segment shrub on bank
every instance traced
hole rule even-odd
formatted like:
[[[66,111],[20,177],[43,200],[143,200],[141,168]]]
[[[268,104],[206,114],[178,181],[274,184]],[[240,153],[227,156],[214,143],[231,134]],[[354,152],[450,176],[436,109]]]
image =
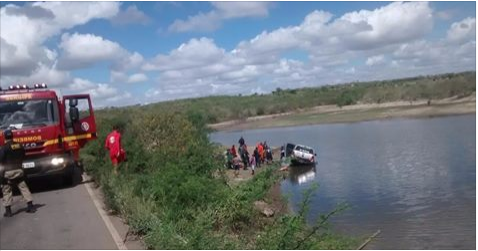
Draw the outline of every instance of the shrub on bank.
[[[125,108],[97,112],[98,140],[91,142],[81,153],[86,169],[100,184],[105,195],[108,206],[126,219],[132,231],[144,237],[145,244],[152,249],[265,249],[288,248],[293,246],[280,244],[274,234],[290,227],[301,233],[307,233],[312,229],[303,222],[298,225],[292,220],[295,216],[284,216],[274,222],[266,219],[253,209],[253,202],[263,198],[278,178],[273,166],[259,173],[251,180],[233,188],[229,187],[223,175],[222,158],[217,158],[217,147],[209,142],[205,125],[206,120],[201,113],[193,112],[180,113],[164,110],[129,111]],[[108,155],[104,149],[105,137],[116,123],[122,130],[122,143],[127,152],[128,161],[120,164],[119,176],[114,176]],[[301,248],[314,248],[327,238],[338,240],[327,235],[311,235]],[[289,236],[291,243],[300,241],[304,234]],[[330,241],[330,248],[344,247]]]

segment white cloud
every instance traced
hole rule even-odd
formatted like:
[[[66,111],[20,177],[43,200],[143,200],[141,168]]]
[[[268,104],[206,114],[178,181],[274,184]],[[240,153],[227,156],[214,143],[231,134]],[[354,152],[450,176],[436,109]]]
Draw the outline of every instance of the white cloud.
[[[121,58],[121,60],[115,62],[112,67],[117,70],[125,70],[132,69],[140,67],[143,63],[144,59],[142,55],[136,52],[133,52],[135,53],[130,54],[126,57]]]
[[[323,11],[314,11],[307,15],[302,23],[296,26],[282,27],[269,32],[265,31],[248,41],[241,41],[235,51],[250,63],[263,64],[270,62],[276,62],[284,52],[298,50],[306,52],[319,66],[324,67],[334,62],[340,62],[348,60],[344,56],[355,50],[354,56],[361,54],[368,54],[368,51],[383,48],[392,48],[391,45],[416,39],[422,37],[431,30],[433,23],[431,11],[427,3],[416,2],[418,3],[395,3],[370,11],[365,10],[343,14],[340,18],[333,19],[333,14]],[[416,23],[421,23],[420,27],[416,28]],[[402,18],[401,14],[407,16]]]
[[[84,24],[93,19],[110,17],[114,15],[118,12],[118,3],[109,2],[34,2],[33,7],[51,14],[41,19],[35,18],[25,15],[21,15],[11,14],[11,9],[19,11],[26,8],[33,8],[28,6],[24,7],[20,7],[15,5],[8,5],[1,8],[1,37],[11,44],[17,45],[22,49],[30,45],[37,45],[44,41],[51,36],[59,34],[62,30],[71,28],[77,25]],[[18,32],[20,30],[23,32]]]
[[[430,32],[433,26],[433,21],[432,10],[429,6],[428,2],[394,2],[386,6],[371,11],[365,10],[345,14],[339,19],[355,24],[365,24],[369,26],[369,29],[352,34],[347,39],[349,48],[364,49],[383,45],[393,43],[403,42],[422,37],[426,33]]]
[[[122,11],[121,11],[115,16],[111,18],[111,22],[116,25],[138,24],[146,25],[150,23],[151,23],[151,18],[146,15],[145,13],[138,9],[136,5],[130,5],[126,10]]]
[[[189,16],[187,20],[176,20],[168,27],[168,31],[173,32],[177,32],[200,31],[212,31],[218,29],[220,26],[220,16],[214,11],[207,13],[200,13],[194,16]]]
[[[125,91],[105,100],[105,104],[107,104],[111,106],[123,106],[136,104],[141,103],[135,98],[131,98],[133,97],[131,93]]]
[[[345,70],[345,73],[350,74],[355,74],[356,72],[356,71],[355,67],[351,67],[351,68]]]
[[[244,17],[264,17],[268,16],[268,10],[271,5],[269,2],[237,2],[210,2],[217,10],[220,14],[223,19],[237,18]]]
[[[160,54],[145,63],[142,70],[159,71],[159,78],[155,80],[161,88],[154,88],[152,98],[168,99],[216,94],[229,92],[246,94],[260,86],[262,91],[268,92],[278,87],[285,88],[295,88],[342,82],[412,76],[412,75],[445,72],[449,69],[469,69],[474,66],[475,48],[474,36],[462,36],[469,42],[453,49],[445,42],[431,42],[425,39],[433,26],[432,10],[427,2],[395,2],[373,10],[364,10],[347,13],[337,18],[331,13],[318,10],[310,12],[299,25],[293,26],[281,27],[271,31],[264,31],[250,40],[239,42],[235,49],[228,51],[216,45],[213,40],[208,38],[192,39],[167,54]],[[307,55],[307,61],[284,59],[282,55],[298,51]],[[365,61],[365,65],[356,65],[351,62]],[[465,57],[466,52],[471,55]]]
[[[158,89],[154,89],[155,88],[151,89],[148,89],[145,93],[145,97],[148,98],[158,97],[161,93],[162,92]]]
[[[93,19],[106,18],[116,15],[119,9],[119,4],[112,2],[37,2],[33,3],[27,3],[22,6],[8,4],[0,9],[0,42],[1,46],[0,61],[0,80],[4,85],[21,82],[29,84],[41,82],[45,82],[52,87],[58,87],[67,85],[70,80],[70,73],[59,68],[57,62],[58,54],[55,49],[50,49],[45,46],[44,42],[53,37],[60,34],[64,30],[86,23]]]
[[[116,101],[120,97],[130,97],[131,95],[127,92],[120,93],[113,85],[105,83],[95,83],[89,80],[80,78],[71,79],[69,72],[57,70],[55,66],[49,66],[41,65],[31,76],[23,77],[10,77],[2,78],[2,83],[6,86],[10,84],[21,83],[25,83],[29,85],[36,83],[45,83],[50,87],[57,89],[64,90],[70,94],[87,93],[91,95],[93,99],[100,103],[109,104],[108,101]],[[142,74],[134,74],[128,77],[126,74],[121,82],[135,83],[145,81],[148,79],[146,75]]]
[[[167,28],[171,32],[206,31],[213,31],[219,28],[221,25],[222,20],[246,17],[264,17],[268,15],[268,9],[271,5],[270,2],[212,2],[213,10],[206,13],[201,12],[193,16],[189,16],[186,20],[177,19]]]
[[[55,17],[53,13],[49,10],[43,8],[39,6],[33,6],[32,4],[28,3],[29,4],[25,4],[22,8],[12,5],[6,7],[6,12],[8,15],[25,16],[31,19],[52,19]]]
[[[315,10],[306,16],[302,24],[306,31],[317,31],[319,30],[332,19],[333,15],[333,14],[328,12]]]
[[[231,94],[239,92],[244,93],[254,89],[258,82],[262,77],[271,78],[273,73],[279,68],[279,64],[270,62],[265,64],[252,64],[235,51],[228,52],[221,48],[217,47],[213,40],[205,38],[193,39],[172,51],[167,55],[159,55],[153,60],[145,65],[144,69],[160,71],[160,78],[157,80],[162,88],[156,88],[145,94],[147,98],[159,98],[159,100],[164,100],[166,95],[168,99],[185,97],[210,95],[219,93],[226,94]],[[281,67],[299,71],[299,74],[290,73],[289,76],[282,78],[283,80],[287,78],[296,81],[301,78],[309,76],[318,72],[319,68],[314,66],[311,70],[304,71],[299,68],[304,64],[294,60],[286,60],[281,62]],[[273,90],[276,85],[266,88],[266,90]],[[269,80],[263,84],[273,81]],[[157,97],[160,94],[161,98]]]
[[[0,66],[1,64],[0,72],[2,76],[9,75],[22,75],[24,76],[32,73],[33,70],[38,67],[37,62],[33,61],[31,57],[35,54],[38,56],[43,51],[39,48],[29,54],[20,52],[15,45],[9,43],[4,39],[0,37]]]
[[[71,70],[71,69],[84,68],[98,62],[118,59],[125,56],[127,52],[118,44],[115,42],[110,41],[98,36],[91,34],[81,34],[75,33],[72,35],[66,33],[61,36],[61,42],[59,46],[62,50],[62,55],[60,59],[60,68]]]
[[[263,53],[274,53],[276,54],[289,49],[301,47],[301,45],[307,43],[298,36],[299,28],[295,27],[289,27],[287,28],[280,28],[269,33],[265,31],[251,40],[247,42],[241,42],[238,47],[238,52],[245,55],[250,56],[256,55],[261,58]]]
[[[92,97],[100,103],[113,103],[121,97],[131,97],[130,93],[119,91],[108,84],[97,84],[87,80],[76,78],[71,80],[70,73],[58,67],[58,52],[54,49],[50,49],[44,45],[45,41],[59,34],[63,31],[99,18],[111,18],[119,12],[119,3],[111,2],[36,2],[20,6],[9,4],[0,9],[0,44],[1,48],[0,59],[0,80],[3,86],[14,83],[22,83],[31,84],[41,82],[47,83],[50,87],[72,93],[84,92],[90,93]],[[118,62],[118,68],[138,67],[142,63],[143,57],[137,53],[129,54],[116,43],[91,34],[81,35],[76,33],[72,35],[67,33],[63,37],[59,48],[63,49],[62,59],[75,60],[81,64],[91,64],[98,60],[110,60],[121,55],[122,62]]]
[[[148,80],[148,78],[145,74],[141,73],[136,73],[138,74],[134,74],[130,76],[129,77],[127,82],[129,83],[133,83],[144,82]]]
[[[374,56],[367,58],[366,63],[366,65],[371,66],[385,62],[384,61],[384,55],[376,55],[378,56]]]
[[[92,19],[99,18],[109,18],[116,15],[118,13],[120,4],[117,2],[37,2],[32,5],[41,7],[46,9],[52,11],[55,17],[54,21],[61,27],[70,28],[79,24],[84,24]]]
[[[117,43],[92,34],[74,34],[64,33],[61,38],[61,42],[58,47],[62,49],[59,61],[59,69],[70,70],[90,67],[99,62],[108,62],[110,65],[110,81],[113,83],[124,83],[141,82],[147,80],[146,76],[144,74],[140,75],[137,74],[131,77],[127,77],[127,72],[139,68],[144,61],[143,56],[137,52],[131,53],[124,49]]]
[[[186,43],[181,44],[177,49],[171,51],[169,55],[159,55],[157,56],[143,67],[144,70],[178,70],[202,66],[210,65],[218,61],[222,60],[225,55],[225,50],[217,47],[212,39],[207,38],[203,38],[197,39],[192,39]]]
[[[98,18],[108,18],[116,15],[119,9],[119,3],[111,2],[36,2],[22,6],[18,6],[11,4],[6,5],[0,9],[0,34],[2,46],[2,55],[9,55],[8,59],[4,56],[1,57],[0,64],[9,66],[2,70],[2,76],[7,75],[29,75],[36,67],[40,67],[40,62],[44,63],[48,60],[43,43],[49,38],[58,34],[62,31]]]
[[[64,33],[61,37],[61,41],[58,46],[60,53],[53,49],[49,49],[43,44],[46,40],[58,35],[63,31],[78,25],[84,24],[94,19],[103,18],[107,19],[132,14],[138,14],[138,9],[131,5],[125,12],[119,13],[119,3],[109,2],[69,2],[37,2],[20,6],[10,4],[0,9],[0,49],[1,79],[7,80],[6,76],[17,76],[16,78],[8,77],[9,80],[15,79],[20,80],[36,77],[51,77],[54,84],[59,83],[60,75],[66,75],[68,70],[90,67],[96,63],[106,61],[111,64],[112,70],[125,71],[140,67],[144,59],[138,52],[130,53],[117,43],[93,34]],[[50,75],[46,74],[46,66],[55,67],[48,70]]]
[[[55,65],[47,65],[40,63],[38,67],[28,76],[8,76],[2,75],[0,79],[0,83],[5,87],[11,84],[22,83],[29,85],[36,83],[46,83],[50,87],[56,87],[68,84],[68,82],[70,79],[70,73],[65,71],[58,70]]]
[[[144,59],[142,55],[136,52],[134,52],[122,57],[121,59],[117,60],[111,65],[110,78],[110,82],[115,83],[115,82],[124,83],[128,82],[128,76],[127,72],[129,71],[133,71],[141,67],[144,62]]]
[[[148,76],[146,74],[142,73],[134,73],[128,76],[128,74],[124,72],[112,70],[110,73],[110,82],[114,84],[133,83],[140,83],[149,80]]]
[[[97,84],[97,85],[95,89],[90,89],[88,90],[92,97],[97,100],[102,99],[112,98],[118,94],[118,90],[108,84],[102,83]]]
[[[79,78],[75,78],[69,86],[69,90],[70,90],[76,93],[76,92],[80,92],[89,91],[90,89],[94,89],[96,86],[96,84],[88,80]]]
[[[229,71],[222,74],[222,79],[226,80],[233,81],[237,79],[241,79],[243,78],[250,79],[259,75],[260,73],[259,67],[255,65],[246,65],[241,68],[237,69],[233,71]]]
[[[424,39],[402,44],[394,51],[392,55],[394,59],[392,65],[411,74],[430,74],[454,71],[473,70],[476,68],[476,37],[475,28],[476,26],[474,18],[466,18],[461,21],[453,23],[448,30],[446,37],[437,41],[429,41]]]
[[[453,23],[450,28],[447,32],[447,37],[448,41],[455,43],[462,43],[466,42],[470,40],[476,40],[476,19],[474,18],[469,17],[462,20],[463,21]]]
[[[116,82],[122,83],[127,81],[128,77],[126,73],[122,71],[111,70],[110,73],[110,82],[113,83],[118,83]]]
[[[411,43],[405,43],[399,46],[399,48],[394,52],[394,56],[398,58],[413,58],[422,56],[427,47],[428,46],[426,41],[424,40],[419,40]]]
[[[78,78],[74,78],[69,84],[66,89],[62,89],[62,92],[66,92],[63,94],[71,94],[86,93],[90,94],[94,107],[97,108],[109,106],[127,105],[131,105],[139,101],[136,99],[131,99],[132,95],[126,91],[120,91],[116,88],[109,84],[105,83],[96,83],[86,79]]]
[[[56,65],[50,66],[40,64],[39,68],[31,75],[24,80],[24,82],[31,83],[35,83],[42,82],[47,83],[51,86],[58,86],[65,85],[67,80],[69,80],[70,76],[71,75],[67,72],[56,69]]]

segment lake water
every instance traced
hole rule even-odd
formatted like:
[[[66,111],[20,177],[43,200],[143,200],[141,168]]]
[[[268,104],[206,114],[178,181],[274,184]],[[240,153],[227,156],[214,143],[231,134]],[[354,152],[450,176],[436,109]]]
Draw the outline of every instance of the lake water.
[[[293,168],[288,178],[281,183],[282,192],[288,196],[292,206],[295,210],[302,197],[302,193],[317,182],[319,186],[310,205],[309,222],[314,223],[320,214],[324,214],[335,208],[338,203],[347,202],[351,207],[333,219],[332,224],[336,231],[358,237],[371,235],[380,228],[381,234],[368,245],[366,249],[476,249],[476,114],[425,119],[400,119],[354,123],[307,126],[253,130],[233,132],[218,132],[210,135],[211,140],[227,145],[236,144],[241,134],[250,145],[266,140],[270,146],[279,146],[287,142],[308,145],[316,149],[318,162],[315,168]]]

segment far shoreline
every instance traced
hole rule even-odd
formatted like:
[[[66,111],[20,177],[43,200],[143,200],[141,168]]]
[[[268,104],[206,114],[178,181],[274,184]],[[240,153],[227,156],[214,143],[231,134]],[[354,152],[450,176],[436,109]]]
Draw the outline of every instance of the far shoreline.
[[[347,106],[340,108],[334,105],[319,106],[285,113],[267,115],[263,116],[250,117],[242,120],[234,120],[213,124],[209,124],[208,127],[216,131],[224,131],[228,132],[233,131],[300,126],[309,125],[362,122],[367,121],[395,119],[398,118],[427,118],[458,115],[472,114],[476,114],[476,97],[474,93],[468,97],[460,98],[455,97],[439,100],[432,100],[428,106],[428,100],[421,100],[412,102],[404,101],[391,102],[379,104],[359,104]]]

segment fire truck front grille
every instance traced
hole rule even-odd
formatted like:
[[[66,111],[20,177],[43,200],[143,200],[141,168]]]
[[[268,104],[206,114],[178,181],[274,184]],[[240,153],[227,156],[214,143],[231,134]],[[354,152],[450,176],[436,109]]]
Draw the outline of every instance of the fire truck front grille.
[[[44,148],[43,144],[44,146],[45,141],[38,141],[40,142],[24,143],[23,145],[25,149],[26,153],[42,151]]]

